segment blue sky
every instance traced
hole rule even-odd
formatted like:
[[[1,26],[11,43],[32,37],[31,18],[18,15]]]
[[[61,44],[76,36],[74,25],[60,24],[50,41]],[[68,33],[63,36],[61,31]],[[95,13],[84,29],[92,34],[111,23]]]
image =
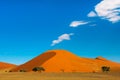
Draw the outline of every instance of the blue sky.
[[[94,58],[98,56],[102,56],[108,59],[113,61],[120,62],[120,58],[119,60],[120,54],[120,5],[120,1],[118,0],[113,1],[115,2],[111,2],[111,0],[58,0],[60,1],[52,0],[7,0],[9,1],[5,0],[4,1],[0,1],[0,61],[5,62],[7,62],[17,64],[21,64],[31,59],[48,50],[55,49],[64,49],[73,52],[73,53],[82,57]]]

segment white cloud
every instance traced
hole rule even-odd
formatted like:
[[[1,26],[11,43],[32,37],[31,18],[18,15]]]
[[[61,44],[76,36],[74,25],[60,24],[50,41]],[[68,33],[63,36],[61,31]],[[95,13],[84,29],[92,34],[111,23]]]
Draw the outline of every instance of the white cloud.
[[[113,23],[120,21],[120,0],[103,0],[95,6],[95,11],[100,18],[105,19]]]
[[[96,17],[98,15],[93,11],[92,11],[86,16],[91,17]]]
[[[88,24],[90,22],[80,21],[72,21],[74,22],[70,22],[72,23],[68,26],[73,27],[79,27],[77,26]]]
[[[63,34],[60,36],[59,36],[57,40],[53,40],[51,46],[53,46],[65,40],[70,40],[70,36],[74,35],[74,33],[69,33],[71,34]]]

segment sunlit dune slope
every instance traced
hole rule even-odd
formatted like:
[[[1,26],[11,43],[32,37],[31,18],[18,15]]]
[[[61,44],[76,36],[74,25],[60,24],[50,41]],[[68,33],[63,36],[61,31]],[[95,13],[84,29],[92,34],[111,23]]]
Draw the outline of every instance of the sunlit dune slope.
[[[37,67],[41,66],[45,68],[45,72],[99,72],[101,71],[101,67],[104,66],[110,66],[112,72],[113,71],[120,71],[120,64],[107,60],[101,57],[98,57],[94,59],[86,58],[79,57],[70,52],[69,52],[65,50],[51,50],[49,51],[48,51],[31,60],[26,63],[19,66],[13,69],[12,70],[12,71],[16,71],[23,70],[23,69],[27,71],[33,71],[31,70],[35,67]]]

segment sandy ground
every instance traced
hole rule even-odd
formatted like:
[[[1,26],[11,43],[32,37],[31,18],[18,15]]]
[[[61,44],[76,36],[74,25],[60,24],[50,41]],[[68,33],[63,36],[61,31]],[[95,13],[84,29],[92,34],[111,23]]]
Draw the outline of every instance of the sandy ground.
[[[7,73],[3,72],[5,73],[0,73],[0,80],[120,80],[120,73],[45,73],[33,72],[29,73],[31,72],[5,72]]]

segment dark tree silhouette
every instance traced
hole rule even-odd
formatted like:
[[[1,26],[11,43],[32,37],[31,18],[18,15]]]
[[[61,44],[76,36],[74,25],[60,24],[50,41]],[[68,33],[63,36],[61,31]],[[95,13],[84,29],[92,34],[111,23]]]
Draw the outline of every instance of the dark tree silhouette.
[[[27,71],[23,69],[21,70],[19,71],[21,72],[25,72]]]
[[[33,71],[37,72],[35,71],[40,71],[41,72],[46,70],[42,67],[35,67],[31,70]]]
[[[102,66],[101,68],[103,72],[107,72],[110,71],[110,67],[106,66]]]
[[[11,70],[8,72],[13,72]]]

